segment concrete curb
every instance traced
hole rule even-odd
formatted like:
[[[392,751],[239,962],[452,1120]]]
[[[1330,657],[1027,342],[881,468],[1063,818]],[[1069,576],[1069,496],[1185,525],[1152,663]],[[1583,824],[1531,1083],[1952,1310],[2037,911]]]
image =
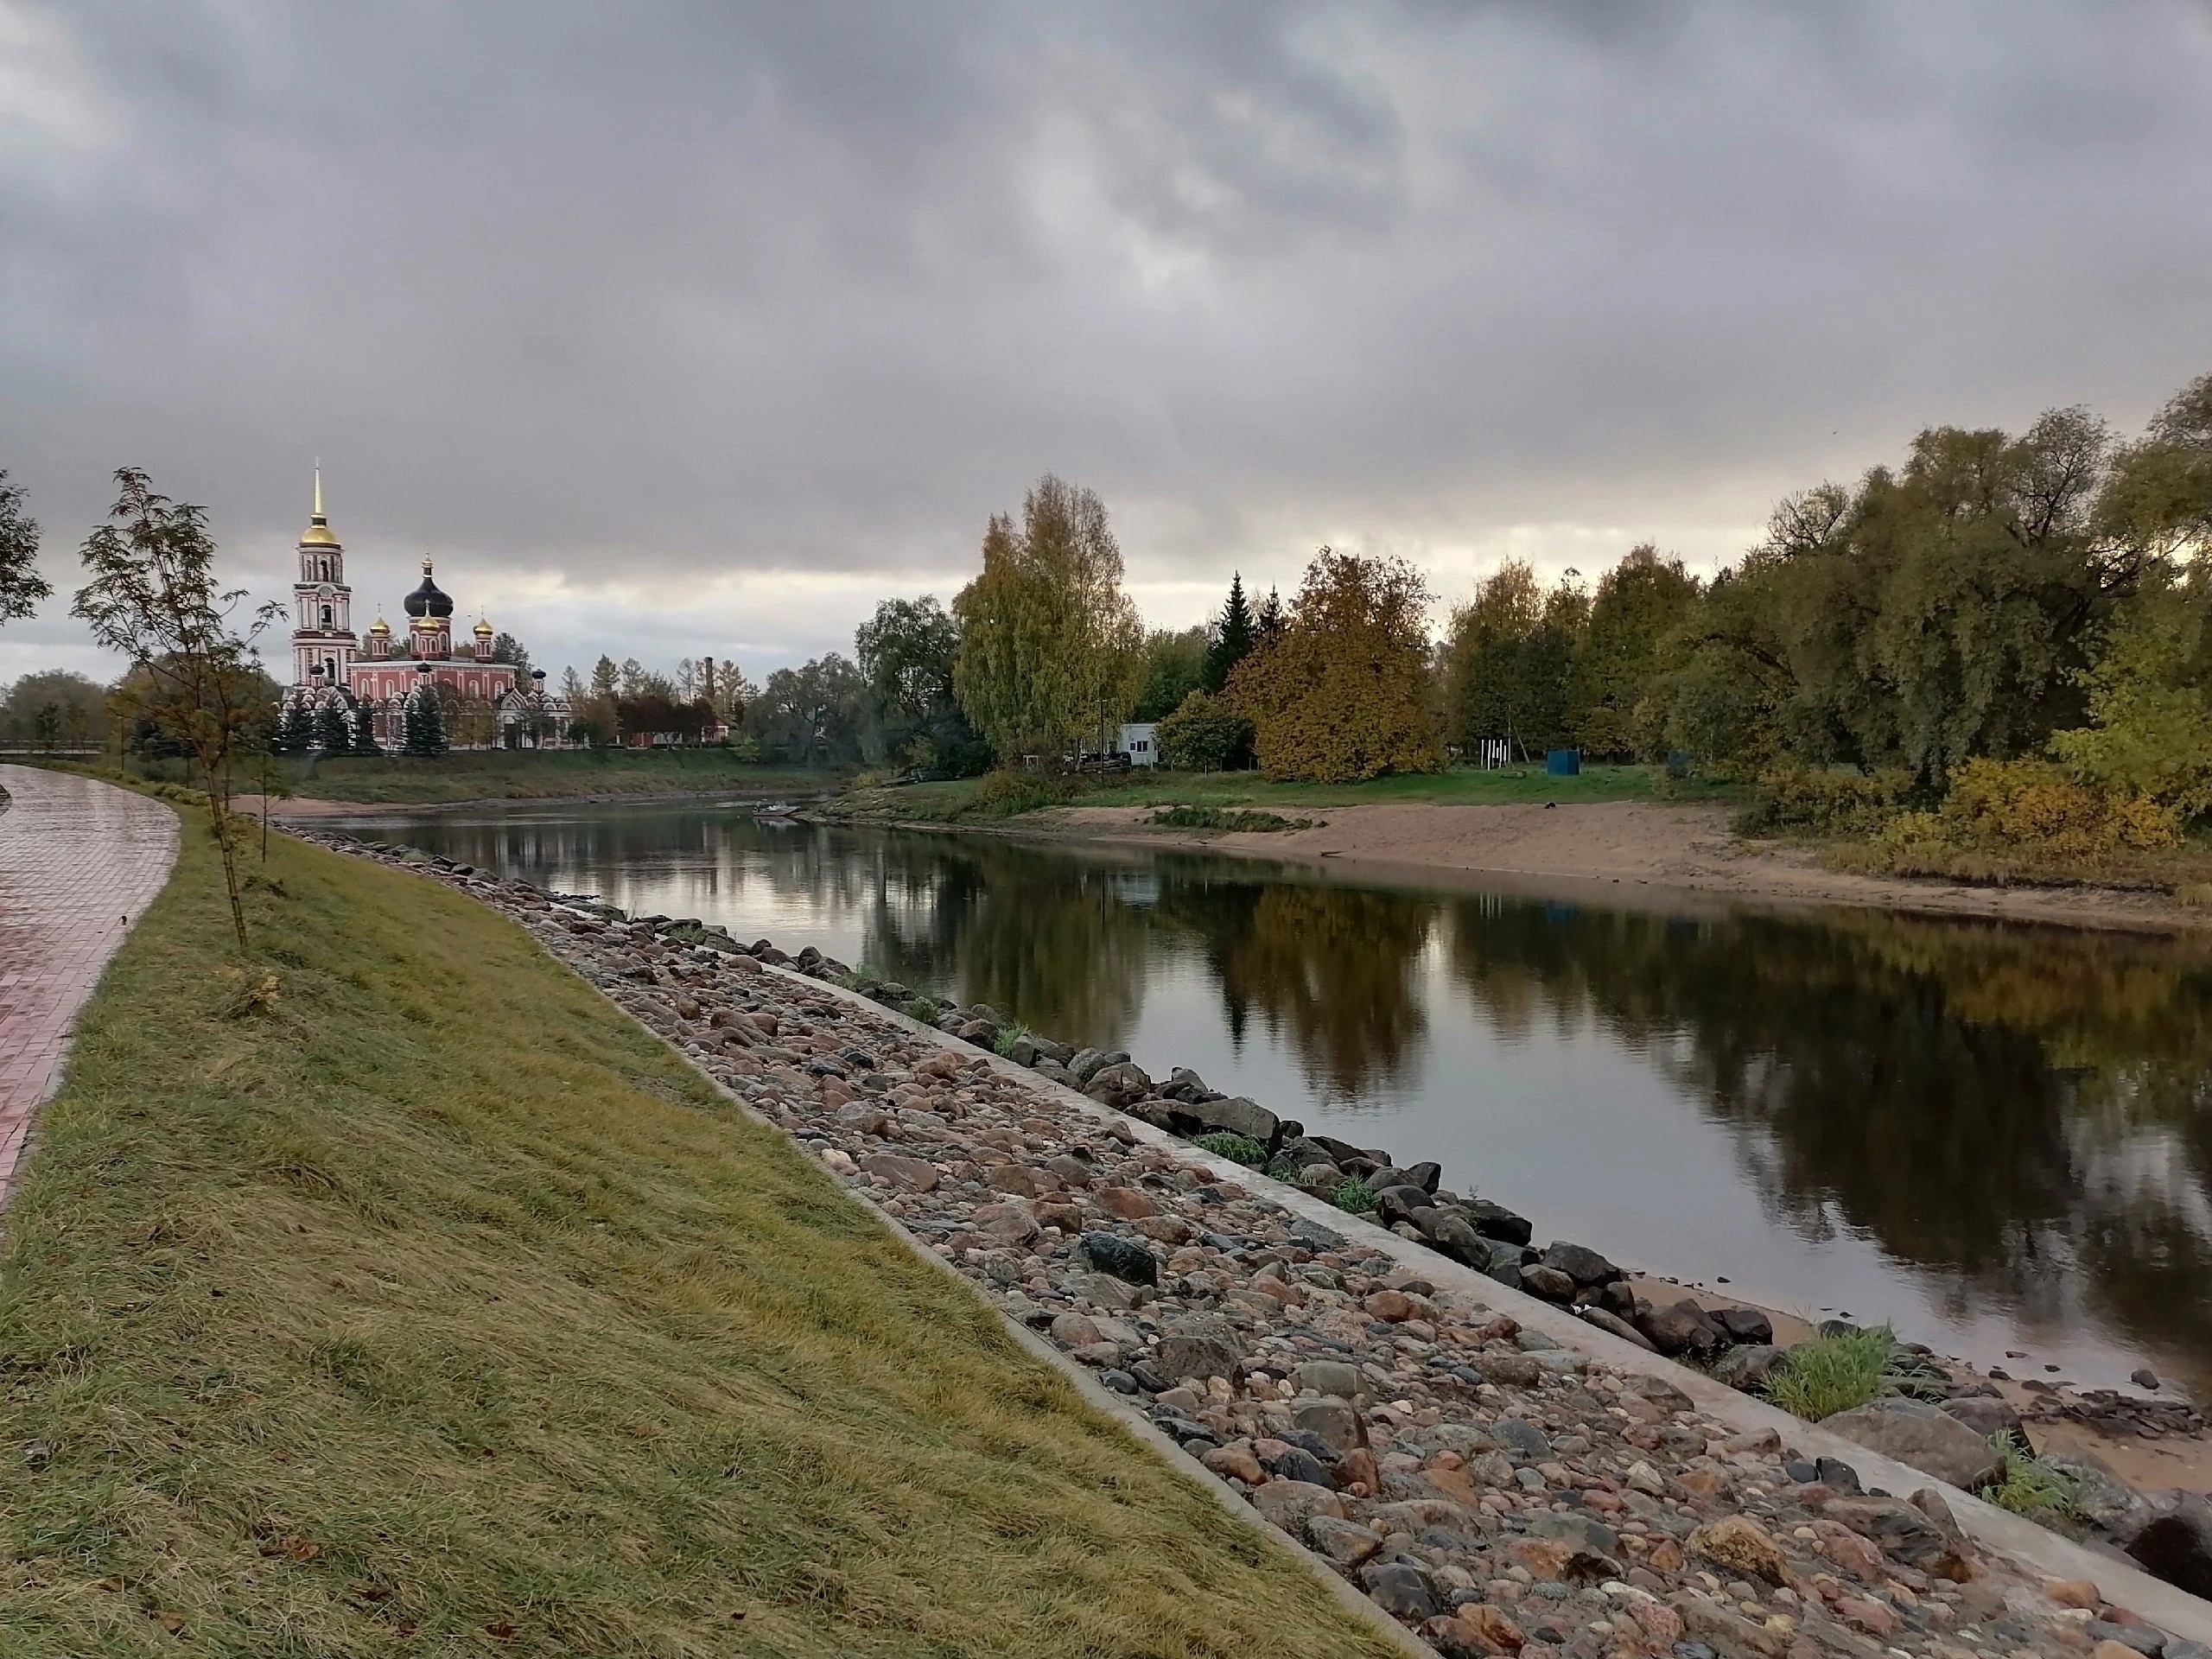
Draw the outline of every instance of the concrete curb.
[[[1941,1494],[1962,1529],[1977,1544],[2051,1578],[2089,1580],[2113,1604],[2130,1609],[2177,1637],[2212,1646],[2212,1605],[2113,1557],[2082,1546],[2030,1521],[1623,1339],[1599,1330],[1572,1314],[1243,1166],[1214,1157],[1144,1121],[1128,1116],[1002,1058],[842,988],[785,969],[771,969],[948,1047],[983,1058],[1000,1072],[1102,1122],[1117,1125],[1215,1179],[1232,1180],[1292,1212],[1383,1252],[1440,1287],[1461,1293],[1610,1367],[1659,1377],[1689,1397],[1706,1414],[1740,1433],[1770,1429],[1809,1458],[1833,1457],[1854,1467],[1865,1483],[1904,1497],[1929,1487]]]

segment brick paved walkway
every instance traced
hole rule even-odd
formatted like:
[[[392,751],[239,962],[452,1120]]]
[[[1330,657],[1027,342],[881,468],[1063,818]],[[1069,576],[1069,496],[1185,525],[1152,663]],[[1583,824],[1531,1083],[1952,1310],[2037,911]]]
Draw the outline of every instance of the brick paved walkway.
[[[77,1013],[129,929],[165,883],[179,849],[179,821],[166,804],[98,781],[24,766],[0,765],[0,781],[12,802],[0,815],[0,1200],[4,1200],[28,1141],[35,1110],[58,1086]]]

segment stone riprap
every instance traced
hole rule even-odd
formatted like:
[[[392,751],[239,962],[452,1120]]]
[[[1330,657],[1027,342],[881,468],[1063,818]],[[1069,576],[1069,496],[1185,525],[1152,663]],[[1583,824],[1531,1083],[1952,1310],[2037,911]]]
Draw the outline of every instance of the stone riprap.
[[[963,1274],[1001,1307],[1095,1372],[1236,1491],[1440,1654],[1581,1659],[1808,1659],[1827,1654],[1989,1659],[2069,1653],[2104,1659],[2212,1659],[2204,1648],[2166,1636],[2082,1581],[2048,1580],[1972,1544],[1936,1492],[1863,1493],[1851,1468],[1806,1463],[1772,1431],[1735,1434],[1662,1378],[1603,1365],[1253,1190],[1155,1143],[1096,1105],[1004,1071],[983,1054],[876,1012],[695,925],[638,919],[396,848],[370,847],[497,906]],[[1556,1272],[1588,1279],[1595,1264],[1563,1255]]]

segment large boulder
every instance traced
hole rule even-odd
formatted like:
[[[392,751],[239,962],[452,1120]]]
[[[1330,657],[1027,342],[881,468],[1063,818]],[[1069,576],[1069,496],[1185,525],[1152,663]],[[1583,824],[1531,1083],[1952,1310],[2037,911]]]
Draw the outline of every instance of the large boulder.
[[[1822,1427],[1961,1489],[1973,1491],[1995,1479],[2001,1471],[2001,1459],[1988,1440],[1936,1406],[1916,1401],[1897,1398],[1878,1400],[1823,1420]]]
[[[1125,1282],[1143,1287],[1158,1283],[1160,1259],[1147,1247],[1109,1232],[1092,1231],[1082,1236],[1081,1249],[1093,1268]]]
[[[1649,1351],[1657,1351],[1649,1339],[1624,1319],[1600,1306],[1590,1306],[1580,1309],[1580,1318],[1594,1327]]]
[[[1572,1301],[1577,1288],[1574,1281],[1563,1271],[1544,1265],[1540,1264],[1521,1269],[1521,1288],[1548,1301],[1563,1304]]]
[[[1487,1199],[1474,1198],[1469,1199],[1464,1207],[1470,1221],[1478,1231],[1485,1236],[1518,1246],[1529,1245],[1533,1236],[1533,1225],[1524,1217],[1502,1205]]]
[[[1171,1322],[1161,1337],[1152,1360],[1155,1370],[1173,1380],[1232,1376],[1242,1352],[1234,1329],[1224,1320],[1208,1318],[1187,1318]]]
[[[1722,1330],[1732,1343],[1742,1344],[1771,1344],[1774,1341],[1774,1330],[1770,1316],[1758,1309],[1738,1306],[1709,1310],[1709,1316]]]
[[[1872,1541],[1887,1554],[1934,1577],[1964,1582],[1974,1576],[1971,1545],[1915,1503],[1874,1497],[1831,1497],[1818,1505],[1820,1513]]]
[[[1178,1131],[1191,1135],[1207,1133],[1227,1133],[1241,1135],[1261,1144],[1272,1156],[1281,1140],[1281,1122],[1277,1115],[1245,1096],[1228,1096],[1180,1104],[1172,1109]],[[1181,1127],[1186,1118],[1192,1127],[1186,1130]]]
[[[1692,1300],[1685,1299],[1669,1306],[1639,1306],[1634,1323],[1659,1352],[1673,1357],[1687,1354],[1703,1355],[1716,1352],[1728,1345],[1727,1334]]]
[[[1325,1395],[1318,1399],[1296,1401],[1292,1408],[1292,1422],[1295,1428],[1319,1438],[1334,1454],[1340,1455],[1366,1445],[1364,1423],[1356,1406],[1347,1398]]]
[[[1621,1277],[1620,1269],[1594,1249],[1568,1241],[1558,1241],[1550,1245],[1542,1256],[1541,1265],[1564,1273],[1580,1287],[1598,1287]]]
[[[1478,1271],[1487,1271],[1491,1260],[1490,1245],[1464,1217],[1432,1209],[1416,1215],[1415,1221],[1434,1249],[1453,1260]],[[1435,1220],[1424,1222],[1424,1217],[1433,1215]]]
[[[1409,1221],[1416,1211],[1434,1208],[1429,1203],[1428,1196],[1419,1185],[1400,1182],[1375,1189],[1375,1209],[1382,1224],[1387,1226],[1403,1221]]]
[[[1713,1378],[1739,1391],[1753,1392],[1762,1388],[1784,1359],[1784,1351],[1770,1344],[1742,1345],[1729,1350],[1713,1368]]]
[[[1349,1173],[1364,1174],[1391,1166],[1391,1161],[1387,1153],[1380,1149],[1363,1149],[1335,1138],[1321,1135],[1309,1135],[1306,1138],[1320,1148],[1331,1161]]]
[[[2151,1573],[2198,1597],[2212,1597],[2212,1507],[2202,1495],[2182,1492],[2171,1508],[2145,1523],[2125,1547],[2127,1554]]]
[[[2081,1452],[2071,1456],[2048,1458],[2049,1465],[2074,1483],[2073,1510],[2106,1536],[2125,1546],[2157,1511],[2152,1501],[2136,1490],[2094,1454]]]
[[[1140,1100],[1151,1091],[1152,1083],[1148,1075],[1131,1061],[1126,1060],[1103,1067],[1092,1075],[1084,1090],[1090,1097],[1118,1109]]]
[[[1944,1402],[1938,1408],[1986,1439],[2000,1433],[2010,1433],[2025,1443],[2024,1425],[2018,1411],[2003,1398],[1993,1395],[1957,1396]]]

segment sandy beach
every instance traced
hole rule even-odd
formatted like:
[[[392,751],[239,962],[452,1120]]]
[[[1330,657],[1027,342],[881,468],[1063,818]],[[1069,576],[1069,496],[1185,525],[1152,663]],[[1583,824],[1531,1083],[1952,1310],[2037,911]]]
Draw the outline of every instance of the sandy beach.
[[[1597,804],[1484,805],[1394,804],[1324,809],[1315,827],[1288,831],[1219,833],[1152,828],[1151,808],[1071,807],[1034,814],[1019,821],[1014,833],[1185,847],[1290,860],[1341,861],[1525,880],[1550,888],[1563,883],[1658,888],[1732,899],[1812,906],[1843,904],[2092,927],[2165,931],[2202,929],[2211,918],[2162,893],[2102,888],[2008,888],[1849,874],[1825,868],[1811,845],[1742,840],[1732,833],[1728,810],[1713,806],[1616,801]]]

